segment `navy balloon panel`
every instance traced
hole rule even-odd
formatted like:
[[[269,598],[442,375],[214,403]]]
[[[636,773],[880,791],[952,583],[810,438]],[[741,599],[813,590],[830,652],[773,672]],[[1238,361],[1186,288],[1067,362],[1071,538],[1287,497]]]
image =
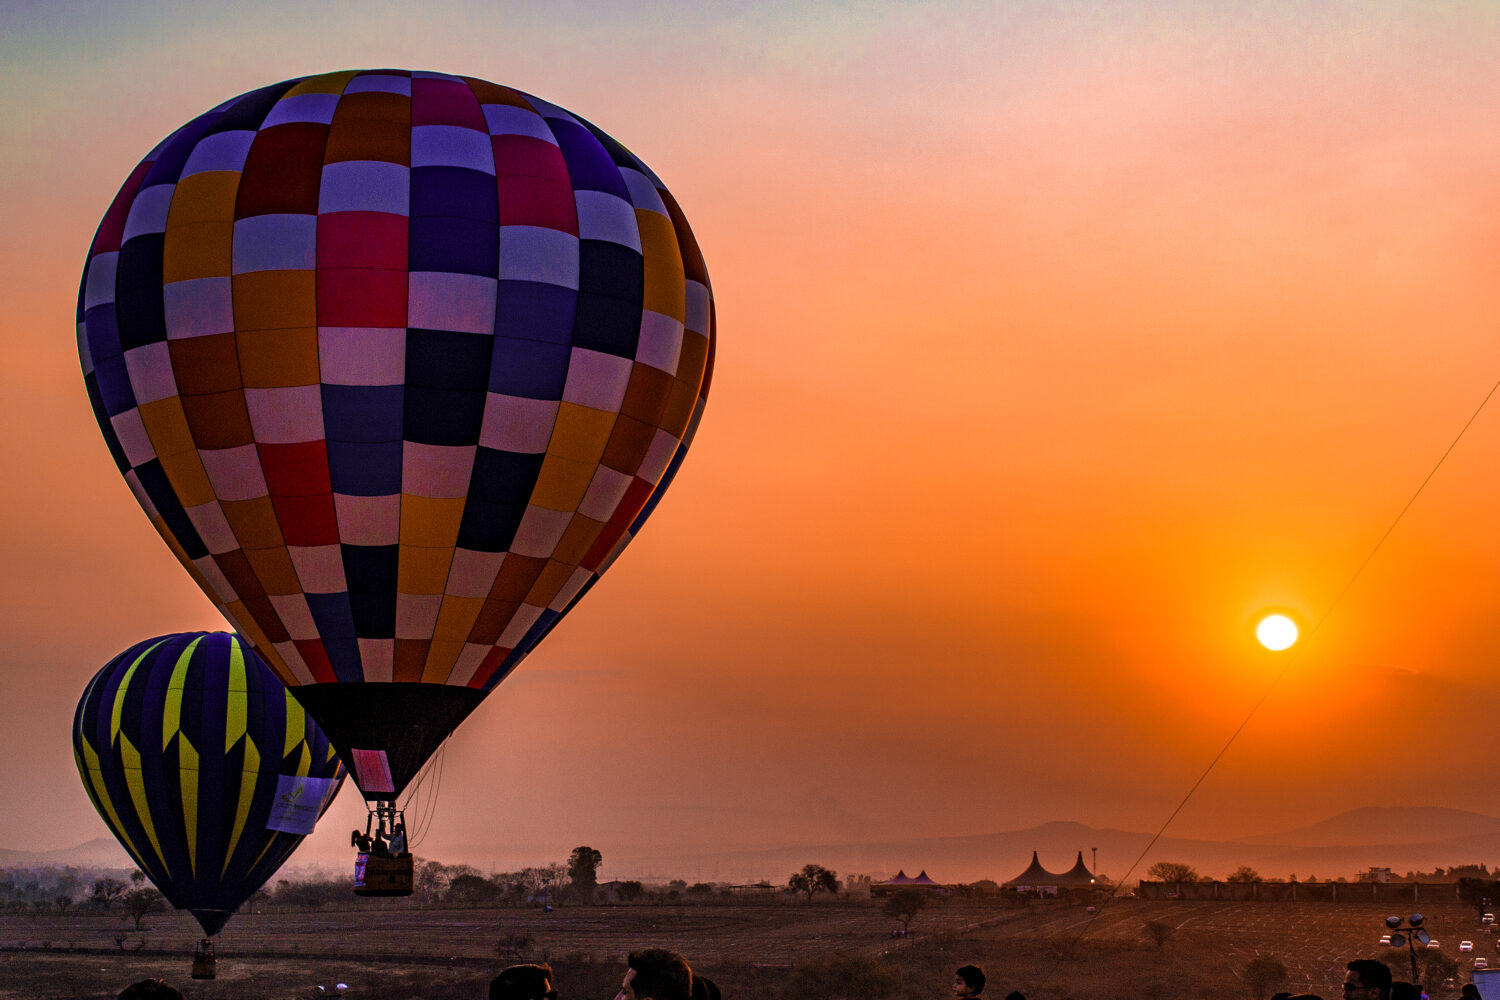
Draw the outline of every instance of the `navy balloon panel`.
[[[703,398],[714,331],[706,268],[674,198],[631,152],[582,118],[511,88],[435,72],[346,71],[288,81],[227,101],[170,135],[127,179],[97,232],[80,285],[78,347],[91,402],[111,451],[143,507],[197,582],[282,681],[295,689],[363,683],[327,700],[367,698],[332,735],[341,752],[376,749],[422,726],[359,725],[390,706],[415,714],[422,698],[375,701],[374,685],[446,686],[482,696],[514,667],[624,547],[686,442]],[[467,694],[422,724],[450,728],[473,706]]]
[[[216,933],[228,916],[276,871],[302,840],[302,835],[270,827],[282,824],[277,799],[299,785],[317,795],[316,808],[327,808],[345,773],[329,740],[241,638],[223,633],[184,633],[142,641],[121,653],[94,676],[76,710],[73,731],[75,758],[85,789],[113,834],[174,907],[192,911],[208,934]]]

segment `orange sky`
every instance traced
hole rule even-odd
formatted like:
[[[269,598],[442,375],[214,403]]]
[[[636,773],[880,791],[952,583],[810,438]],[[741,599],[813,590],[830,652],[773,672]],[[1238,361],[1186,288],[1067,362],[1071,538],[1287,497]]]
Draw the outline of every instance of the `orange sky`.
[[[254,86],[317,70],[386,64],[466,73],[522,88],[587,116],[649,162],[687,211],[710,266],[721,337],[712,398],[689,460],[637,545],[452,741],[426,855],[501,865],[551,861],[584,842],[617,859],[646,851],[990,832],[1062,819],[1137,830],[1157,828],[1290,656],[1293,667],[1172,829],[1179,836],[1231,837],[1295,827],[1359,805],[1436,804],[1495,813],[1485,706],[1496,694],[1500,402],[1492,402],[1337,608],[1335,599],[1500,374],[1500,187],[1500,12],[1480,3],[1338,3],[1209,14],[1193,4],[937,4],[747,5],[719,14],[684,5],[558,5],[547,12],[445,3],[437,14],[359,13],[366,5],[271,4],[245,14],[161,4],[127,14],[67,3],[0,14],[5,87],[0,99],[0,333],[8,362],[0,371],[3,657],[0,847],[37,849],[105,834],[73,772],[67,728],[84,683],[108,658],[142,637],[224,624],[159,541],[110,463],[83,394],[72,329],[77,277],[97,221],[133,164],[178,123]],[[1292,654],[1255,648],[1252,623],[1268,609],[1324,626]],[[337,860],[360,804],[348,795],[304,853]]]

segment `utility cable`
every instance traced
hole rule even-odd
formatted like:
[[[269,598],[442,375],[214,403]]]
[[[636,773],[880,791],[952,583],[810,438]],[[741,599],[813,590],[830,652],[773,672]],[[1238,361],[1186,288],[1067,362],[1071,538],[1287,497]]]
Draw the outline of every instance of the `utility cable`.
[[[1500,389],[1500,380],[1497,380],[1368,553],[1308,633],[1309,640],[1314,636],[1341,603],[1494,396]],[[1105,907],[1113,902],[1124,885],[1240,736],[1275,689],[1297,663],[1296,653],[1275,675],[1236,728],[1159,828],[1105,900]],[[1076,947],[1089,932],[1094,922],[1105,909],[1102,905],[1091,915],[1080,931],[1043,978],[1041,985],[1046,986],[1064,962],[1070,958]]]

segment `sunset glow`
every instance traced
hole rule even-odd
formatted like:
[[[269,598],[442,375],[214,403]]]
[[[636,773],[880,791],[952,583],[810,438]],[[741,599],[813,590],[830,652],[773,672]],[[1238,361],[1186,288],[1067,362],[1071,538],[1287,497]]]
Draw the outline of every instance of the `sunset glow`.
[[[1257,639],[1267,650],[1280,651],[1290,648],[1299,638],[1299,627],[1288,617],[1278,614],[1268,616],[1260,621],[1256,628]]]
[[[108,835],[78,781],[68,731],[84,684],[118,653],[153,635],[228,626],[151,526],[105,445],[85,391],[75,328],[80,275],[99,221],[136,164],[174,130],[231,97],[297,76],[340,69],[406,67],[489,79],[569,109],[649,163],[688,219],[712,284],[717,339],[711,395],[688,456],[639,538],[447,743],[424,856],[496,867],[552,862],[583,842],[604,852],[603,878],[628,877],[662,857],[711,857],[719,849],[977,835],[1060,820],[1155,831],[1264,691],[1270,662],[1287,673],[1172,825],[1171,836],[1241,838],[1296,827],[1354,807],[1399,804],[1412,786],[1432,805],[1494,812],[1487,758],[1456,714],[1500,697],[1499,407],[1482,412],[1346,594],[1344,588],[1500,373],[1496,171],[1500,161],[1500,4],[1393,2],[1309,4],[1078,3],[612,4],[269,2],[258,4],[0,4],[3,239],[0,243],[1,592],[3,668],[0,848],[40,850]],[[348,795],[300,850],[341,865],[364,808]],[[1411,718],[1424,719],[1424,760],[1387,759],[1384,746]],[[1272,609],[1286,616],[1279,639],[1255,630]],[[1320,624],[1298,647],[1294,621]]]

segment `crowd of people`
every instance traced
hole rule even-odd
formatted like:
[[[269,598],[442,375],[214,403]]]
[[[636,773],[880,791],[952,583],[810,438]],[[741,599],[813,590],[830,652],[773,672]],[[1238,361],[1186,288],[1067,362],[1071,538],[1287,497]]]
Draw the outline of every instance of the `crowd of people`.
[[[669,950],[653,948],[632,952],[628,957],[620,989],[614,1000],[721,1000],[720,989],[710,978],[694,974],[683,956]],[[557,1000],[560,994],[553,984],[553,970],[547,963],[525,963],[504,968],[489,984],[488,1000]],[[186,1000],[181,992],[162,979],[152,978],[131,984],[118,994],[117,1000]],[[979,975],[980,989],[983,984],[982,971]],[[977,992],[960,995],[978,996]]]
[[[694,974],[684,956],[666,949],[653,948],[632,952],[628,957],[619,992],[613,1000],[721,1000],[720,990],[710,978]],[[1375,959],[1360,959],[1349,962],[1341,989],[1344,1000],[1430,1000],[1419,986],[1395,979],[1388,965]],[[503,970],[489,983],[488,1000],[559,1000],[552,967],[545,963],[516,964]],[[133,983],[119,994],[117,1000],[185,1000],[181,992],[158,978]],[[982,967],[968,963],[955,971],[950,991],[954,998],[982,998],[987,981]],[[1276,993],[1271,1000],[1324,1000],[1317,993]],[[1472,983],[1463,986],[1459,1000],[1481,1000],[1478,990]],[[1012,990],[1004,1000],[1026,1000],[1022,993]]]
[[[684,956],[670,950],[654,948],[632,952],[628,957],[620,988],[614,1000],[722,1000],[718,986],[708,977],[693,973]],[[526,963],[506,967],[489,983],[488,1000],[557,1000],[560,994],[554,985],[553,969],[547,963]],[[118,994],[117,1000],[185,1000],[181,992],[163,980],[152,978],[133,983]],[[979,966],[968,964],[955,971],[951,995],[963,998],[981,998],[986,982],[985,972]],[[1020,992],[1011,992],[1005,1000],[1026,1000]]]
[[[1372,959],[1359,959],[1347,963],[1347,971],[1341,987],[1345,1000],[1429,1000],[1429,996],[1419,985],[1395,979],[1391,970],[1384,962]],[[1284,992],[1273,995],[1272,1000],[1324,1000],[1319,995],[1310,993],[1293,993]],[[1472,982],[1462,987],[1458,1000],[1482,1000],[1478,989]]]

